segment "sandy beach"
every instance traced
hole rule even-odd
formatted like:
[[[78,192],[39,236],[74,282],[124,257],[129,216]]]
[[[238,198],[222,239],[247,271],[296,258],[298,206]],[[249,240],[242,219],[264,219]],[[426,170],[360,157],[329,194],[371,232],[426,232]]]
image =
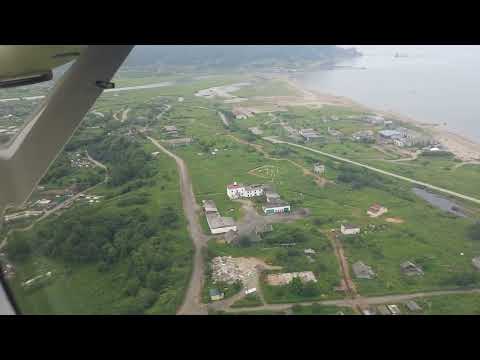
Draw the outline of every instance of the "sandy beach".
[[[285,81],[294,89],[301,94],[305,102],[314,103],[318,103],[319,106],[324,105],[332,105],[350,107],[362,111],[370,112],[392,118],[402,122],[409,123],[422,128],[429,133],[439,142],[450,150],[456,157],[465,162],[480,161],[480,144],[463,136],[447,130],[442,125],[425,123],[404,115],[392,112],[382,111],[370,108],[345,97],[313,91],[305,88],[299,81],[291,77],[279,76],[278,79]]]

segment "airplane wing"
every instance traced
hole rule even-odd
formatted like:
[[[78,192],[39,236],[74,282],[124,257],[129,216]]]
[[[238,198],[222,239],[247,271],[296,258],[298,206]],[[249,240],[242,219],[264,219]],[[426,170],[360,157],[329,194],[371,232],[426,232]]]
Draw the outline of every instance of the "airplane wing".
[[[18,206],[26,201],[51,164],[62,150],[73,134],[86,114],[106,87],[110,85],[111,80],[132,49],[134,45],[93,45],[75,48],[56,46],[37,47],[38,51],[32,59],[27,56],[32,54],[32,47],[0,47],[0,85],[11,85],[15,82],[16,86],[39,80],[38,75],[50,72],[53,68],[68,62],[77,57],[75,62],[57,82],[23,128],[12,141],[4,147],[0,147],[0,215],[3,219],[4,209],[8,206]]]
[[[88,48],[84,45],[28,45],[6,46],[0,45],[0,88],[20,86],[32,84],[52,79],[52,69],[76,59],[80,54]]]

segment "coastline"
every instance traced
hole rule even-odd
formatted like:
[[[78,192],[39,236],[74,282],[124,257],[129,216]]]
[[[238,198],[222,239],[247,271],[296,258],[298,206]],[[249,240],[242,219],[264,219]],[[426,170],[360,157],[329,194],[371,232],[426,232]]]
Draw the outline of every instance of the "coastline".
[[[465,162],[469,162],[480,161],[480,143],[459,134],[446,129],[442,125],[426,123],[398,113],[390,111],[385,111],[374,109],[359,103],[347,97],[324,93],[314,90],[308,89],[296,78],[292,76],[279,76],[278,78],[288,83],[292,88],[301,93],[306,100],[317,102],[322,105],[344,106],[354,108],[355,110],[375,113],[383,116],[392,118],[398,121],[416,126],[421,128],[435,138],[439,142],[448,148],[456,157]]]

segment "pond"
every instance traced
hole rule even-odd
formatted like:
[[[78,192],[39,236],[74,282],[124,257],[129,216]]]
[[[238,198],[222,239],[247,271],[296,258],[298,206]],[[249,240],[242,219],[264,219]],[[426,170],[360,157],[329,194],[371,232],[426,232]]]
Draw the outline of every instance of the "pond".
[[[419,188],[413,188],[412,190],[415,194],[423,199],[432,205],[442,210],[461,217],[467,217],[462,207],[454,202],[439,195],[431,193],[423,189]]]

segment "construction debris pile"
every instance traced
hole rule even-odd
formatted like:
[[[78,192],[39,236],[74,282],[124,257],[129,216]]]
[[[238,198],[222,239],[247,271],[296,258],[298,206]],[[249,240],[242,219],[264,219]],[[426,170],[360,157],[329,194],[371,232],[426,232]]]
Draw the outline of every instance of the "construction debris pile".
[[[299,277],[303,284],[312,281],[317,283],[314,273],[310,271],[303,272],[284,273],[274,274],[268,274],[267,279],[268,284],[275,286],[280,286],[289,284],[294,278]]]
[[[220,282],[224,282],[228,284],[232,284],[238,281],[245,283],[246,280],[256,274],[256,269],[255,264],[248,261],[248,259],[242,258],[233,258],[230,256],[220,256],[214,258],[211,263],[212,269],[212,278],[214,283]]]

